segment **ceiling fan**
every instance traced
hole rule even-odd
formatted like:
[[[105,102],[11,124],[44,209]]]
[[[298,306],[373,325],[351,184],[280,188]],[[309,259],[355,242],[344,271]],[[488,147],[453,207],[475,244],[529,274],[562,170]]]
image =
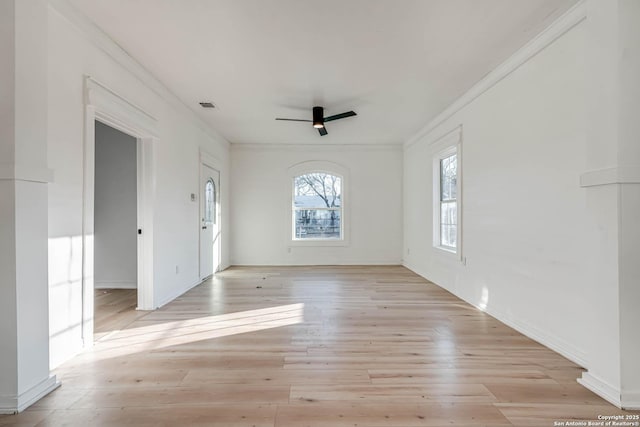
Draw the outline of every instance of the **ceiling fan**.
[[[319,106],[315,106],[313,109],[313,120],[301,119],[277,118],[274,120],[291,121],[308,122],[312,122],[314,128],[318,129],[321,136],[327,135],[328,133],[325,127],[325,122],[327,122],[345,118],[358,115],[354,111],[350,111],[334,115],[328,117],[324,117],[324,111],[323,107]]]

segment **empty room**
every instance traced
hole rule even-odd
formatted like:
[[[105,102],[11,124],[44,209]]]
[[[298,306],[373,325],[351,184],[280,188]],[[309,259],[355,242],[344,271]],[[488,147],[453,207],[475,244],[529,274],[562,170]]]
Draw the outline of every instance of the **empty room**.
[[[640,79],[640,1],[636,0],[223,0],[0,0],[0,426],[393,426],[640,426]]]

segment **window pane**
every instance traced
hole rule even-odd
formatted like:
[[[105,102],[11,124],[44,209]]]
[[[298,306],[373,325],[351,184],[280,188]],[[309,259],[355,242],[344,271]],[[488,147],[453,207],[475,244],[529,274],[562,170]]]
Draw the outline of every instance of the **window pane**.
[[[457,155],[455,154],[440,160],[440,200],[453,200],[457,199]]]
[[[443,224],[440,228],[440,245],[445,247],[454,248],[454,250],[457,246],[457,226],[453,225],[447,225]]]
[[[307,209],[303,210],[296,210],[294,219],[295,221],[295,239],[329,239],[333,238],[337,239],[341,238],[341,225],[340,210],[318,209]]]
[[[457,202],[454,201],[450,202],[441,202],[441,214],[440,218],[441,224],[452,225],[457,225]]]
[[[440,160],[440,222],[439,226],[440,232],[439,245],[445,247],[453,249],[457,249],[457,227],[458,223],[457,212],[457,152]]]
[[[341,206],[341,178],[337,176],[326,173],[321,173],[312,173],[299,176],[294,178],[294,207],[299,208],[329,208]]]
[[[203,220],[209,223],[213,221],[214,209],[215,198],[214,191],[214,185],[213,180],[209,179],[205,185],[204,200],[204,216]]]

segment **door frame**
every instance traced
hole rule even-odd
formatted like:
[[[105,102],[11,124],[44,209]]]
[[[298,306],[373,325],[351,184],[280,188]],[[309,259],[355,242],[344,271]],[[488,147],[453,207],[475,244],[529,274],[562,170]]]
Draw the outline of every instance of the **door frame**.
[[[90,347],[93,343],[94,289],[94,217],[95,151],[95,122],[98,121],[136,138],[137,166],[137,224],[142,233],[138,235],[137,252],[137,310],[152,310],[156,308],[155,303],[153,281],[153,229],[155,186],[155,147],[159,140],[157,132],[157,119],[113,90],[89,76],[85,76],[84,84],[85,106],[84,145],[83,208],[82,240],[83,244],[82,263],[82,338],[84,347]]]
[[[222,243],[223,233],[222,213],[223,205],[223,194],[221,190],[222,186],[222,162],[216,157],[205,151],[200,149],[199,155],[198,192],[201,193],[200,189],[203,172],[203,165],[213,169],[218,172],[217,203],[218,201],[217,214],[218,236],[217,240],[218,250],[218,264],[217,271],[213,271],[213,276],[217,272],[223,270],[222,261],[222,253],[223,247]],[[201,265],[201,261],[202,233],[200,232],[201,222],[202,194],[199,194],[198,218],[198,272],[200,277]],[[199,277],[202,282],[205,278]]]

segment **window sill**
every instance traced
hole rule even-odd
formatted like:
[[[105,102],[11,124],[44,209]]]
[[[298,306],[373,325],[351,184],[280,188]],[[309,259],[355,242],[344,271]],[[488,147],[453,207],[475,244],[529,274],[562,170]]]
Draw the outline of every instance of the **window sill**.
[[[458,252],[457,249],[447,248],[449,247],[437,246],[433,246],[433,248],[439,252],[449,256],[458,256]]]
[[[292,240],[289,242],[289,246],[294,247],[343,247],[348,246],[348,241],[344,239],[301,239],[299,240]]]

